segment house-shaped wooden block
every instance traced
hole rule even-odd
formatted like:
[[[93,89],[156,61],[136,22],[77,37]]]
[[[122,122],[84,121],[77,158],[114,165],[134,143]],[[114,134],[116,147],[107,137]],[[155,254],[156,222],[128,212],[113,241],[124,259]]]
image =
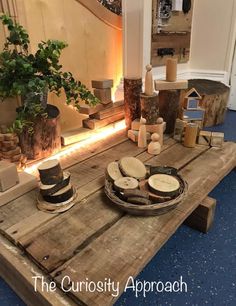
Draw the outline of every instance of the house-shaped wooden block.
[[[184,98],[184,108],[188,110],[198,110],[200,106],[199,105],[200,101],[202,98],[200,94],[199,94],[195,88],[192,88],[192,89],[188,91]]]

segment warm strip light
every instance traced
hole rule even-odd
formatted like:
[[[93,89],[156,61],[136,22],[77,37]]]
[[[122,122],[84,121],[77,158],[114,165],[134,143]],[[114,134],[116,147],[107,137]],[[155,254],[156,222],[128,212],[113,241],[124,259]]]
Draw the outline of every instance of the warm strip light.
[[[76,151],[89,145],[93,143],[104,139],[116,133],[125,129],[126,128],[125,121],[126,120],[122,120],[122,121],[117,122],[110,126],[103,128],[102,131],[94,132],[94,135],[90,136],[89,138],[74,144],[67,148],[43,160],[26,167],[25,172],[32,174],[36,171],[39,165],[44,161],[55,159],[68,156]]]

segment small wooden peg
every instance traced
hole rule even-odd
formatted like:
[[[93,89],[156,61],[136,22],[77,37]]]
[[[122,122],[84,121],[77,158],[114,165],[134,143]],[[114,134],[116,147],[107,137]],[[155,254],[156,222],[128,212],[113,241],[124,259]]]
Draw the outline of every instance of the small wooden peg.
[[[152,134],[151,139],[152,140],[148,146],[148,153],[153,155],[157,155],[160,154],[161,150],[161,146],[159,142],[157,142],[161,139],[160,138],[159,134],[156,133]]]
[[[153,80],[152,67],[151,65],[147,65],[146,67],[145,84],[145,94],[148,96],[152,96],[154,92],[154,85]]]
[[[138,137],[138,147],[141,148],[146,148],[147,146],[147,140],[146,127],[145,123],[146,125],[146,120],[145,118],[141,118],[140,121],[140,125]]]

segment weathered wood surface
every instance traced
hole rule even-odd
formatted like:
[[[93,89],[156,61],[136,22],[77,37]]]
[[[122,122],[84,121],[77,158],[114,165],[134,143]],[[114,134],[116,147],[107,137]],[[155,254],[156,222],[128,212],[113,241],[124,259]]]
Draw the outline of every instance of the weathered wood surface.
[[[136,276],[145,265],[208,194],[230,170],[236,166],[236,143],[225,143],[222,148],[209,148],[205,146],[197,146],[191,149],[176,143],[172,138],[165,142],[162,153],[158,156],[153,157],[144,150],[139,148],[129,140],[115,145],[110,144],[111,148],[101,152],[92,157],[80,162],[69,169],[72,175],[72,182],[79,190],[79,202],[69,211],[61,215],[54,216],[36,210],[35,201],[36,191],[31,192],[15,201],[0,207],[0,232],[15,244],[21,247],[39,267],[59,283],[63,276],[68,275],[75,281],[89,279],[95,281],[109,277],[114,281],[119,281],[121,285],[120,294],[129,276]],[[136,217],[127,215],[111,206],[101,190],[104,184],[104,169],[108,163],[123,156],[135,156],[147,164],[156,165],[167,165],[176,167],[189,184],[189,194],[186,200],[176,209],[168,214],[156,217]],[[108,293],[94,293],[82,292],[73,294],[73,299],[89,305],[110,305],[116,300]],[[28,280],[27,287],[33,287]],[[82,158],[87,158],[86,153]]]

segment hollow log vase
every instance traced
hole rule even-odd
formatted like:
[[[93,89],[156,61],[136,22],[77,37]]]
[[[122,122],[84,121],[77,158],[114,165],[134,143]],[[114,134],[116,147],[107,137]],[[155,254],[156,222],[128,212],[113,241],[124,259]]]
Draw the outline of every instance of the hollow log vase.
[[[130,128],[131,126],[132,121],[136,119],[136,118],[140,118],[141,114],[140,107],[140,94],[142,91],[142,79],[140,78],[125,78],[124,81],[124,100],[125,120],[127,128]]]
[[[151,95],[153,96],[148,96],[142,93],[140,96],[141,113],[142,117],[146,119],[146,124],[149,125],[156,124],[158,116],[158,95],[156,94]]]

